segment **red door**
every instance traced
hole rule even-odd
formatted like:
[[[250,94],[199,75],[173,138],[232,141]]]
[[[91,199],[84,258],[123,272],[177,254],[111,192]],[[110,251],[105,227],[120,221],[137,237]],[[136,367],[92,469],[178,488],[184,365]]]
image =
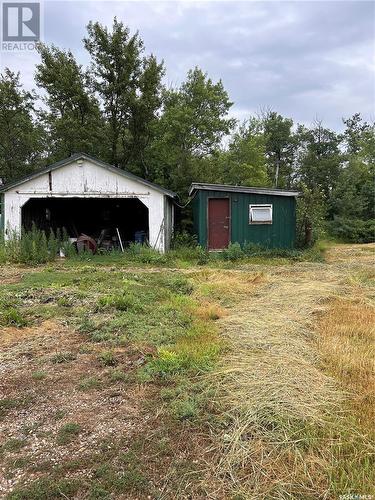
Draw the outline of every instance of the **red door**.
[[[229,202],[229,198],[208,199],[208,248],[211,250],[218,250],[227,248],[230,240],[230,223]]]

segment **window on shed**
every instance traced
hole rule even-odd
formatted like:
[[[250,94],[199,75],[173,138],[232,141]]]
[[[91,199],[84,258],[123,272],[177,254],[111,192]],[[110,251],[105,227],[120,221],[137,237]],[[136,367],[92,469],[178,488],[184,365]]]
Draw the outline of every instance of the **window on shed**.
[[[257,204],[255,205],[249,205],[249,224],[272,224],[272,204]]]

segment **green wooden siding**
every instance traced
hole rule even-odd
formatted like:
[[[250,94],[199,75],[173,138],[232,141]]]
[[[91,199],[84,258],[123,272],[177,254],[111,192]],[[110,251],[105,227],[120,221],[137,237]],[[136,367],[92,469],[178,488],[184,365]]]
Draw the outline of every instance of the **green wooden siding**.
[[[228,192],[218,191],[199,190],[196,194],[193,203],[194,230],[198,237],[198,241],[200,245],[207,247],[207,207],[209,198],[230,198],[231,222],[231,242],[237,242],[243,245],[250,242],[255,243],[268,248],[293,248],[295,243],[296,210],[296,206],[295,198],[291,196],[284,196]],[[273,204],[273,220],[272,224],[263,224],[255,225],[249,224],[249,204]]]

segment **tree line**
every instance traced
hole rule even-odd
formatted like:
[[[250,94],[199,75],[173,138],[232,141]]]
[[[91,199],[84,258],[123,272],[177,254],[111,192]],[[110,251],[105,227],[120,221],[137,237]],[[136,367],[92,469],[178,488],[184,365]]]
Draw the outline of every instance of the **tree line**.
[[[375,197],[374,187],[375,143],[375,124],[366,122],[359,113],[343,120],[345,130],[339,134],[317,121],[310,127],[296,123],[272,110],[265,110],[241,123],[230,117],[232,103],[221,81],[215,82],[199,68],[191,69],[182,84],[175,88],[167,88],[163,83],[166,66],[153,55],[146,55],[144,44],[138,32],[132,34],[127,26],[115,18],[110,29],[97,22],[90,22],[83,43],[91,58],[89,67],[85,68],[78,64],[72,51],[39,44],[40,63],[36,66],[35,79],[39,92],[23,90],[19,75],[5,68],[0,78],[0,180],[8,182],[45,165],[64,158],[75,152],[85,152],[177,192],[182,203],[187,201],[188,187],[192,181],[297,189],[303,193],[298,207],[298,226],[301,243],[311,242],[322,227],[329,227],[335,235],[353,241],[374,241]],[[185,223],[188,227],[190,216],[187,210]]]

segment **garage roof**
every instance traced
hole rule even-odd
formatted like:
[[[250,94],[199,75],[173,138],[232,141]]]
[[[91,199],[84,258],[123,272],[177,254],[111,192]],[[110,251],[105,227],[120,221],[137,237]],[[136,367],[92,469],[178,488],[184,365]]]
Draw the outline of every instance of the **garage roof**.
[[[0,192],[5,192],[8,190],[40,176],[44,174],[62,167],[80,159],[87,160],[108,170],[114,173],[139,182],[173,198],[178,196],[173,192],[139,177],[129,172],[102,161],[90,155],[83,153],[76,153],[67,158],[52,164],[44,168],[34,172],[22,178],[6,184],[4,186],[0,186]]]
[[[196,191],[201,190],[232,192],[269,195],[280,196],[298,197],[300,193],[296,191],[277,189],[255,187],[239,186],[220,184],[196,183],[192,183],[189,192],[189,196],[192,196]]]

